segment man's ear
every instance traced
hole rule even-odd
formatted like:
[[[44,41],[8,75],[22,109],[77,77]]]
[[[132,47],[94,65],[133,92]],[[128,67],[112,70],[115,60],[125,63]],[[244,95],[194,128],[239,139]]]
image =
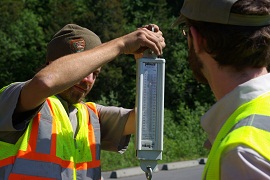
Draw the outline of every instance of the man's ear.
[[[194,49],[196,53],[199,53],[204,49],[203,38],[199,32],[192,26],[190,28],[190,32],[192,36],[191,41],[192,39]]]

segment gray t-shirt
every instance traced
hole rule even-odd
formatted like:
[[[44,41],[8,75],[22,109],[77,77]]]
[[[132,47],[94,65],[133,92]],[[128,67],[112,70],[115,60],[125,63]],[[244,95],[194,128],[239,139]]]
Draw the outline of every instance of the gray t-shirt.
[[[42,107],[42,105],[36,109],[26,112],[18,114],[13,113],[15,109],[21,90],[26,82],[18,82],[10,85],[0,94],[0,141],[2,141],[14,144],[24,132],[29,122],[39,111]],[[97,105],[97,109],[100,121],[101,127],[101,149],[106,150],[113,151],[122,153],[126,150],[128,143],[130,139],[130,135],[126,136],[122,135],[131,109],[127,109],[119,107]],[[66,109],[71,121],[74,130],[74,134],[76,134],[77,123],[76,114],[77,110],[72,106],[68,107],[66,103],[60,99],[62,103]]]

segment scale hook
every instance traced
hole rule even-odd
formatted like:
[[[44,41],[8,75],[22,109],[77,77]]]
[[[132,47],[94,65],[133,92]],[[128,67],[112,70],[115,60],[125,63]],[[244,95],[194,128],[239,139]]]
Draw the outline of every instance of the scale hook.
[[[152,170],[150,166],[147,167],[147,172],[145,172],[147,180],[151,180],[152,178]]]

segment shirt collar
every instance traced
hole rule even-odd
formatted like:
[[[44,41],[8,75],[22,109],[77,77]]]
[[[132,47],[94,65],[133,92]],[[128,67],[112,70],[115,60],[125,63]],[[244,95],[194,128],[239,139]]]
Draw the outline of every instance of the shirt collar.
[[[250,80],[238,86],[232,91],[226,95],[212,106],[201,119],[201,125],[208,135],[209,141],[210,141],[212,145],[218,133],[222,126],[229,117],[238,107],[247,102],[257,97],[262,94],[267,92],[270,91],[270,74],[267,74]]]

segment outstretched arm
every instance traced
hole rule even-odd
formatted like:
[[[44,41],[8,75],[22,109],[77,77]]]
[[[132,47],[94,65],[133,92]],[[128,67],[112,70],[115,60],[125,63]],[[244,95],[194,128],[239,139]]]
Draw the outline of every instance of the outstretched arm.
[[[157,25],[150,25],[137,29],[136,31],[110,41],[90,50],[78,53],[71,54],[60,58],[54,61],[36,74],[23,88],[20,95],[19,101],[16,108],[16,112],[24,112],[35,108],[42,104],[48,96],[57,94],[72,86],[101,66],[111,61],[120,54],[141,54],[145,49],[150,48],[158,55],[162,55],[162,50],[165,46],[165,42],[162,34]],[[155,30],[154,32],[148,30],[153,26],[154,26]]]

